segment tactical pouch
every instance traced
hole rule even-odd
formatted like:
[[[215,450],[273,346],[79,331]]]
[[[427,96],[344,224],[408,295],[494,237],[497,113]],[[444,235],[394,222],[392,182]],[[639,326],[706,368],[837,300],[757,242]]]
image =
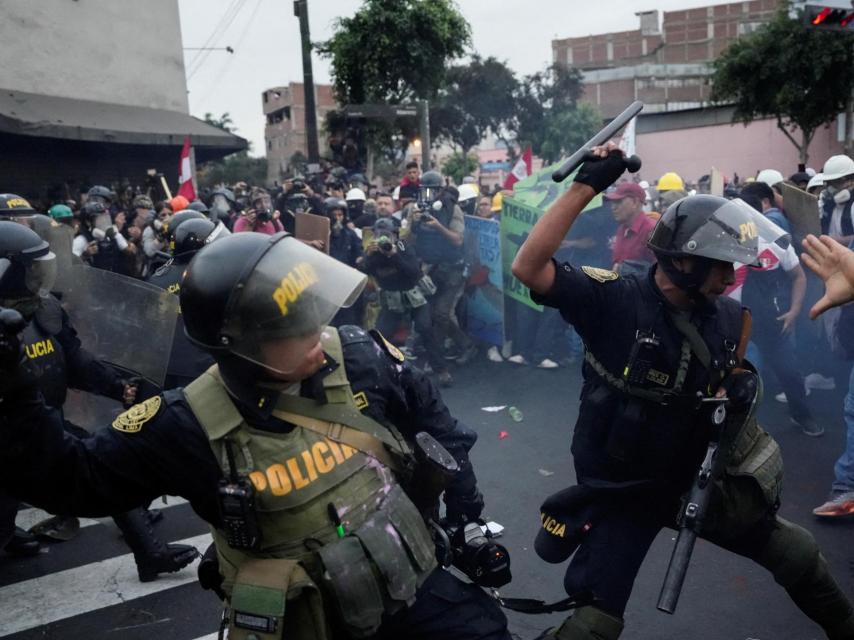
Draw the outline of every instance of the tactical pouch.
[[[399,291],[393,291],[383,290],[381,293],[381,305],[392,312],[398,313],[402,313],[406,311],[406,308],[404,304],[402,293]]]
[[[284,638],[291,640],[330,640],[331,632],[327,625],[320,592],[317,586],[295,560],[275,559],[252,559],[243,563],[238,572],[232,592],[228,619],[229,625],[228,640],[277,640]]]
[[[334,595],[342,620],[350,634],[358,638],[368,637],[374,633],[380,626],[384,609],[383,597],[372,567],[358,538],[353,536],[347,536],[318,550],[324,569],[324,579],[329,589]]]
[[[418,286],[421,290],[425,296],[431,296],[435,294],[437,289],[435,284],[429,275],[425,275],[418,281]]]
[[[402,293],[410,308],[416,309],[428,303],[420,287],[417,286]]]
[[[435,545],[420,513],[400,486],[395,486],[389,493],[383,508],[394,527],[400,535],[410,556],[425,578],[427,573],[437,566]]]
[[[385,587],[391,599],[410,605],[414,602],[417,583],[417,577],[400,537],[383,511],[376,511],[355,533],[365,550],[380,572],[385,582]]]

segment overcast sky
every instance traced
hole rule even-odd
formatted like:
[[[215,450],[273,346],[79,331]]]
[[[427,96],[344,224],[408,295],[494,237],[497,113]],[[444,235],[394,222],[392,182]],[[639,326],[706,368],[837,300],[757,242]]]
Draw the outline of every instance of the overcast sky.
[[[202,118],[206,111],[218,116],[226,112],[230,114],[240,135],[251,141],[254,155],[262,155],[264,148],[264,123],[260,94],[267,88],[302,80],[298,19],[294,16],[292,0],[179,0],[184,47],[233,47],[235,54],[218,51],[205,52],[185,51],[190,107],[192,115]],[[635,12],[656,9],[663,11],[719,4],[710,0],[459,0],[458,6],[472,27],[474,51],[484,56],[495,56],[505,61],[520,76],[542,69],[551,62],[551,40],[555,39],[639,28]],[[362,0],[309,0],[309,15],[312,41],[326,40],[331,34],[336,18],[354,14]],[[331,82],[328,62],[314,54],[313,68],[316,83]]]

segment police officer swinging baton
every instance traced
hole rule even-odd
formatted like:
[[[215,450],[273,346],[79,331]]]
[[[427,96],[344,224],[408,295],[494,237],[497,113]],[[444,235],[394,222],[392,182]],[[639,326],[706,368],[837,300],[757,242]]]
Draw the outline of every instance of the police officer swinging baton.
[[[562,182],[585,161],[599,159],[591,151],[592,147],[602,145],[607,142],[634,117],[643,109],[644,105],[641,101],[635,101],[616,117],[566,160],[559,169],[553,172],[552,177],[554,182]],[[625,159],[627,170],[632,173],[636,173],[641,167],[641,161],[638,156],[634,155]]]

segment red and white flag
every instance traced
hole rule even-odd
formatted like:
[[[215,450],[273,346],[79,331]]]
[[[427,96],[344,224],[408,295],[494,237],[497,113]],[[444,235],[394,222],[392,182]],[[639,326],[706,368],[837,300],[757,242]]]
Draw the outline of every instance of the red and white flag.
[[[503,188],[508,190],[512,189],[514,184],[532,174],[532,148],[529,146],[518,160],[505,180]]]
[[[181,195],[191,202],[197,199],[197,197],[192,177],[192,169],[190,157],[191,149],[190,137],[186,136],[181,153],[179,172],[179,187],[177,195]]]

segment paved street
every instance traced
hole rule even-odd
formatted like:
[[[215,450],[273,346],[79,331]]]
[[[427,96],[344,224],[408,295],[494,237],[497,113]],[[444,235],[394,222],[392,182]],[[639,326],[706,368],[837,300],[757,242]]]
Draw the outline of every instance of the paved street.
[[[530,546],[539,525],[538,506],[544,497],[574,481],[569,454],[571,429],[577,410],[579,373],[566,370],[546,371],[481,361],[455,372],[456,385],[444,394],[453,412],[481,434],[473,458],[487,503],[487,516],[507,527],[502,541],[512,552],[514,581],[502,594],[550,599],[563,598],[563,567],[542,564]],[[147,584],[138,583],[131,557],[110,520],[84,520],[80,535],[73,541],[53,545],[37,558],[19,559],[0,554],[0,636],[20,639],[51,638],[94,638],[184,640],[209,637],[218,625],[217,597],[197,587],[194,571],[186,570]],[[763,569],[702,542],[698,544],[676,615],[661,614],[654,608],[674,538],[670,531],[660,535],[641,570],[627,614],[627,627],[623,637],[629,640],[693,639],[714,640],[809,640],[823,637],[819,629],[803,616]],[[814,392],[809,401],[828,431],[824,438],[811,440],[789,426],[784,406],[773,401],[773,387],[767,391],[762,423],[779,438],[787,465],[782,515],[812,530],[846,592],[854,596],[854,580],[849,569],[854,523],[817,523],[809,511],[824,499],[832,476],[832,465],[843,445],[841,407],[844,390]],[[157,530],[163,538],[205,546],[209,538],[205,526],[184,502],[170,497],[168,505],[154,504],[166,513]],[[530,638],[562,616],[511,615],[512,630],[521,638]],[[506,411],[491,414],[480,409],[492,405],[517,406],[525,416],[520,424],[512,421]],[[39,519],[38,512],[22,511],[18,520],[27,525]]]

